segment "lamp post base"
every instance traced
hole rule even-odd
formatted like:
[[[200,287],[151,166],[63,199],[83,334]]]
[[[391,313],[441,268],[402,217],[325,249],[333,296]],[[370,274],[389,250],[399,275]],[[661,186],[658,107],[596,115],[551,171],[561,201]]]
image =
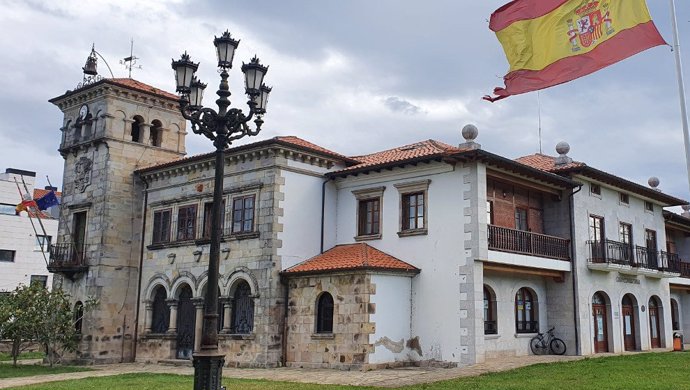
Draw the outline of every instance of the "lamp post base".
[[[223,368],[225,355],[215,352],[207,353],[201,352],[193,354],[194,378],[194,390],[221,390],[222,366]]]

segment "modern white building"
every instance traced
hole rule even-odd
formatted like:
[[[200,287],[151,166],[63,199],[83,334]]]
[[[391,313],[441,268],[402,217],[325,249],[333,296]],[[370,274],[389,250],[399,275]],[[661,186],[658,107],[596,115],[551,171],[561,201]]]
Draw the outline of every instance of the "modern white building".
[[[43,195],[49,189],[34,189],[36,172],[8,168],[4,173],[0,174],[0,291],[11,291],[20,284],[40,283],[48,287],[52,286],[52,274],[48,272],[47,265],[49,257],[49,246],[57,232],[58,220],[52,217],[51,211],[59,207],[54,207],[39,215],[29,217],[28,212],[24,211],[18,214],[15,208],[22,200],[17,187],[18,183],[22,193],[26,193],[24,185],[29,189],[31,195],[34,199]],[[41,223],[45,231],[44,235]]]

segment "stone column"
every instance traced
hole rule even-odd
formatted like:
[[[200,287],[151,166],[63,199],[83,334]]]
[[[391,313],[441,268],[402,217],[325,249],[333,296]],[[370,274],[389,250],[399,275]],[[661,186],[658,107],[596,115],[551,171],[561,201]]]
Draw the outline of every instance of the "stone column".
[[[150,138],[150,130],[151,124],[145,123],[140,123],[140,143],[144,144],[145,145],[151,145]]]
[[[170,309],[170,314],[168,332],[172,334],[177,333],[177,311],[178,301],[175,299],[169,299],[165,301],[169,305]]]
[[[145,326],[144,333],[147,334],[152,332],[152,328],[153,308],[153,302],[149,300],[145,300],[145,308],[146,312],[145,319]]]
[[[223,318],[223,324],[221,332],[224,333],[231,333],[231,324],[232,302],[232,298],[227,297],[221,299],[223,306],[224,313]]]
[[[191,300],[196,309],[195,322],[194,352],[200,351],[201,342],[202,334],[202,327],[204,311],[204,298],[195,298]]]

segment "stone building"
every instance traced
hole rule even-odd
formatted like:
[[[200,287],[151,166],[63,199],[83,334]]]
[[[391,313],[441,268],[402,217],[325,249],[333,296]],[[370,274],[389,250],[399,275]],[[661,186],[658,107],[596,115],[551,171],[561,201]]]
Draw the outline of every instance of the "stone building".
[[[672,347],[673,332],[689,331],[690,300],[682,298],[690,283],[689,218],[662,210],[685,201],[569,159],[566,145],[559,145],[560,156],[534,155],[513,160],[485,151],[475,140],[478,131],[470,125],[463,130],[464,141],[455,146],[429,140],[351,158],[293,136],[279,136],[225,150],[224,211],[219,284],[220,347],[229,366],[254,367],[294,366],[363,369],[413,364],[466,365],[503,355],[530,355],[529,340],[537,333],[554,327],[572,355]],[[184,157],[185,123],[177,111],[175,96],[131,79],[104,79],[51,100],[66,114],[60,151],[66,160],[62,220],[50,262],[59,275],[54,282],[71,293],[77,306],[86,296],[100,298],[100,305],[84,319],[78,360],[94,362],[188,359],[199,346],[208,261],[214,168],[213,154]]]

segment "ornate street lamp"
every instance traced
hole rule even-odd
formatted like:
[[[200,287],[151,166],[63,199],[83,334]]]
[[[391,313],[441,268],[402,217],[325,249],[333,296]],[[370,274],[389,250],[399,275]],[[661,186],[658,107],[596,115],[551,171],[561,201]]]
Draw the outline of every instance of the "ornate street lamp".
[[[230,106],[227,70],[231,68],[235,50],[240,42],[230,37],[230,33],[226,31],[221,37],[215,37],[214,42],[217,53],[221,79],[217,98],[218,111],[202,106],[203,92],[207,85],[197,79],[195,74],[199,64],[192,62],[190,56],[185,52],[180,59],[172,62],[176,80],[176,90],[180,94],[179,107],[183,117],[191,122],[193,133],[201,134],[212,140],[215,147],[215,173],[211,227],[212,225],[208,272],[202,330],[201,349],[192,356],[195,370],[194,381],[194,390],[220,390],[224,355],[218,351],[218,286],[220,245],[222,233],[222,208],[224,165],[224,151],[232,142],[245,136],[253,136],[259,133],[263,123],[262,116],[266,111],[266,105],[271,88],[265,86],[262,81],[269,68],[260,64],[258,58],[254,57],[248,64],[243,64],[242,69],[245,75],[245,92],[249,97],[249,112],[247,116],[239,108],[227,108]],[[252,130],[247,123],[254,117],[256,129]]]

